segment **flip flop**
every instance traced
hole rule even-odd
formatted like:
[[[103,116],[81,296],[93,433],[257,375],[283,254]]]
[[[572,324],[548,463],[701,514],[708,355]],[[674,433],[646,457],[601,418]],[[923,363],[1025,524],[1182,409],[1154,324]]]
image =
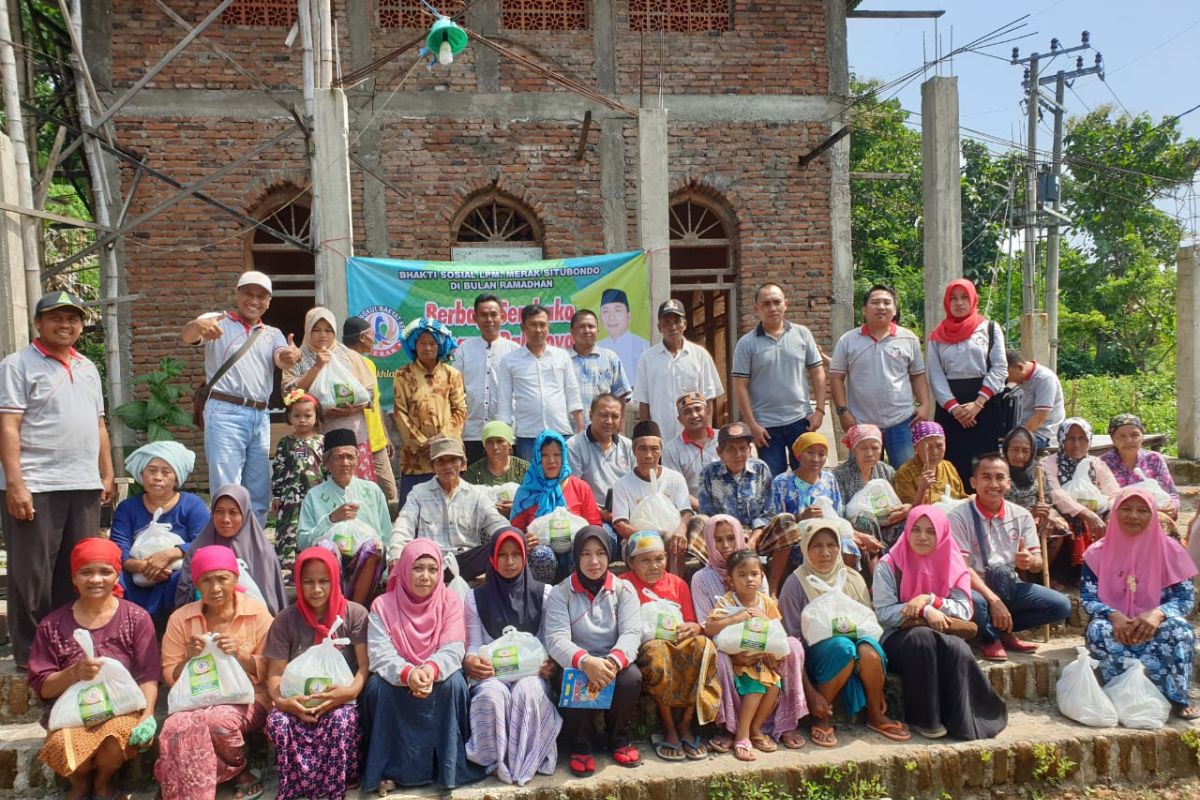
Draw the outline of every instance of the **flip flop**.
[[[902,742],[908,742],[911,738],[911,733],[900,723],[894,720],[887,720],[887,722],[878,725],[868,722],[866,726],[868,729],[881,735],[893,741]]]
[[[248,783],[236,785],[234,793],[234,800],[257,800],[264,794],[264,788],[262,779],[250,770],[248,774],[254,776],[254,780]]]
[[[820,725],[814,723],[810,729],[810,738],[814,745],[824,748],[832,748],[837,746],[838,742],[835,730],[832,724]]]
[[[626,745],[616,749],[612,752],[612,756],[615,762],[621,766],[631,768],[641,766],[642,760],[639,752],[633,745]]]
[[[736,759],[745,762],[750,762],[758,759],[754,754],[754,749],[750,740],[744,739],[742,740],[736,740],[733,744],[733,751]]]
[[[396,785],[394,781],[384,779],[380,782],[377,789],[377,795],[380,797],[387,797],[390,793],[396,789]]]
[[[683,750],[688,759],[695,760],[703,760],[709,757],[709,751],[700,736],[696,735],[689,739],[681,739]]]
[[[1200,705],[1177,705],[1174,709],[1177,717],[1183,720],[1194,720],[1200,718]]]
[[[786,749],[795,750],[802,749],[806,743],[802,735],[796,730],[786,732],[782,735],[780,741]],[[790,742],[788,737],[791,737]]]
[[[726,733],[722,733],[711,737],[708,742],[708,749],[719,754],[725,754],[729,753],[732,747],[732,737]],[[725,737],[723,740],[721,737]]]
[[[683,744],[675,745],[668,742],[663,734],[657,733],[652,735],[651,742],[657,756],[662,759],[668,761],[682,761],[687,758]]]
[[[772,753],[778,751],[778,745],[768,736],[761,734],[750,737],[750,741],[754,748],[765,753]]]
[[[593,757],[585,754],[571,754],[569,766],[571,773],[577,777],[587,777],[593,774],[595,770],[595,762]]]

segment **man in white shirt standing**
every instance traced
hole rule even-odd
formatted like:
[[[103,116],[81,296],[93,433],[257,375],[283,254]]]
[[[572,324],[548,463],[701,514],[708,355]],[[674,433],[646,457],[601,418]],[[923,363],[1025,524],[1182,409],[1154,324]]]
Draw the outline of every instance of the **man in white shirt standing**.
[[[543,306],[527,305],[522,309],[521,316],[525,345],[506,356],[499,365],[499,404],[497,418],[513,427],[516,434],[515,453],[527,461],[532,460],[534,439],[544,430],[549,429],[568,437],[584,429],[583,412],[576,372],[566,351],[548,344],[549,326],[549,313]]]
[[[658,424],[665,441],[671,441],[683,430],[677,419],[676,399],[688,391],[699,391],[706,399],[711,420],[714,413],[714,400],[725,393],[711,355],[701,346],[686,340],[683,335],[687,327],[686,312],[682,303],[675,299],[669,299],[660,305],[657,317],[662,341],[647,351],[639,360],[637,376],[634,382],[633,401],[638,404],[636,417],[640,420],[652,420]]]
[[[683,429],[679,435],[665,443],[662,454],[662,465],[682,474],[687,483],[692,509],[699,511],[700,474],[706,465],[720,460],[717,450],[717,436],[712,426],[706,398],[698,392],[689,392],[677,398],[678,419]]]
[[[454,366],[462,373],[468,402],[468,413],[463,434],[468,463],[473,463],[486,455],[481,437],[483,425],[498,417],[499,394],[498,385],[498,366],[503,357],[521,348],[517,342],[500,336],[504,315],[503,302],[494,294],[481,294],[474,300],[474,317],[481,336],[464,339],[454,351]]]

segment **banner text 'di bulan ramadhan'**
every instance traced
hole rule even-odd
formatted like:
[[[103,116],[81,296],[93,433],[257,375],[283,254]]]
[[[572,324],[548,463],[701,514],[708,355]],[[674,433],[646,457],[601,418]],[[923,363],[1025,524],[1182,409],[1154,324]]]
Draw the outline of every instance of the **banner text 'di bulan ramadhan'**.
[[[409,361],[402,347],[401,334],[406,323],[425,315],[445,323],[459,340],[478,335],[472,305],[479,294],[494,294],[501,299],[503,322],[500,336],[524,343],[519,324],[522,306],[536,302],[547,308],[550,318],[550,343],[563,348],[571,347],[570,320],[575,311],[588,308],[599,315],[598,345],[609,347],[620,354],[632,383],[638,355],[646,349],[650,336],[649,279],[644,251],[505,264],[476,264],[351,257],[346,267],[349,314],[363,317],[371,324],[375,340],[370,356],[378,368],[380,399],[385,409],[392,409],[392,376]]]

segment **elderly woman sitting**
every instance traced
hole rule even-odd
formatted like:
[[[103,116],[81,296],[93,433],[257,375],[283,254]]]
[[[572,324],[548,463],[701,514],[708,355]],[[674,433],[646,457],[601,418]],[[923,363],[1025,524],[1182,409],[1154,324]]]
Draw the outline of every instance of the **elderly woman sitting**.
[[[946,459],[947,447],[946,433],[942,425],[936,422],[919,422],[913,425],[913,437],[915,456],[897,470],[894,482],[896,491],[902,502],[911,505],[936,504],[947,495],[955,501],[966,498],[963,482],[953,463]]]
[[[1159,508],[1160,521],[1169,535],[1178,538],[1178,527],[1176,523],[1180,508],[1180,498],[1165,458],[1159,453],[1142,448],[1146,429],[1140,418],[1133,414],[1122,414],[1113,418],[1108,425],[1108,433],[1115,448],[1100,457],[1101,462],[1110,469],[1118,485],[1123,488],[1148,480],[1156,482],[1162,494],[1155,493]]]
[[[151,616],[157,629],[162,630],[170,613],[174,610],[180,563],[190,548],[193,541],[210,521],[209,511],[203,500],[193,493],[180,491],[195,464],[195,454],[177,442],[161,441],[142,446],[129,455],[125,462],[126,472],[136,477],[143,488],[143,494],[123,500],[114,511],[110,534],[112,542],[119,547],[122,561],[121,584],[127,600],[144,608]],[[161,510],[157,525],[180,538],[180,542],[144,554],[139,547],[139,558],[131,557],[130,550],[152,522],[154,514]]]
[[[848,461],[832,470],[848,508],[852,500],[871,480],[884,480],[894,485],[895,470],[881,460],[883,449],[883,434],[876,425],[860,424],[853,427],[847,432],[843,442],[849,449]],[[898,538],[911,505],[903,503],[872,514],[861,514],[850,520],[856,532],[856,541],[863,550],[870,551],[870,540],[882,541],[889,548]]]
[[[66,800],[82,800],[89,797],[108,799],[118,796],[112,780],[119,769],[134,753],[133,748],[149,747],[157,727],[153,715],[158,692],[159,652],[151,618],[141,607],[122,598],[120,550],[113,542],[100,538],[86,538],[71,551],[71,570],[78,599],[44,617],[38,625],[29,660],[29,683],[32,690],[48,705],[76,683],[95,678],[101,667],[100,656],[120,661],[138,684],[145,701],[144,710],[116,716],[102,716],[91,725],[57,730],[48,735],[39,757],[51,770],[71,781]],[[95,658],[87,658],[72,634],[79,628],[89,631],[95,648]]]
[[[1067,520],[1074,538],[1071,563],[1076,566],[1083,564],[1083,554],[1089,545],[1103,536],[1111,498],[1119,488],[1115,478],[1106,464],[1098,458],[1088,455],[1093,433],[1090,424],[1082,418],[1067,418],[1058,429],[1059,451],[1045,459],[1043,466],[1051,492],[1051,499],[1054,506]],[[1063,540],[1058,540],[1050,546],[1049,558],[1052,565],[1057,557]],[[1077,486],[1076,474],[1084,476],[1087,498]]]

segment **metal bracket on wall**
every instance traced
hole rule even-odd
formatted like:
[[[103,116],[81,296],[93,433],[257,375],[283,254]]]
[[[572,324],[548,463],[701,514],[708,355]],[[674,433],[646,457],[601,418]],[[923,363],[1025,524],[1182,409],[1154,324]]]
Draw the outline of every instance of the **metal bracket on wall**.
[[[798,163],[800,167],[805,167],[848,135],[851,131],[851,125],[846,125],[832,134],[806,154],[799,156]]]

